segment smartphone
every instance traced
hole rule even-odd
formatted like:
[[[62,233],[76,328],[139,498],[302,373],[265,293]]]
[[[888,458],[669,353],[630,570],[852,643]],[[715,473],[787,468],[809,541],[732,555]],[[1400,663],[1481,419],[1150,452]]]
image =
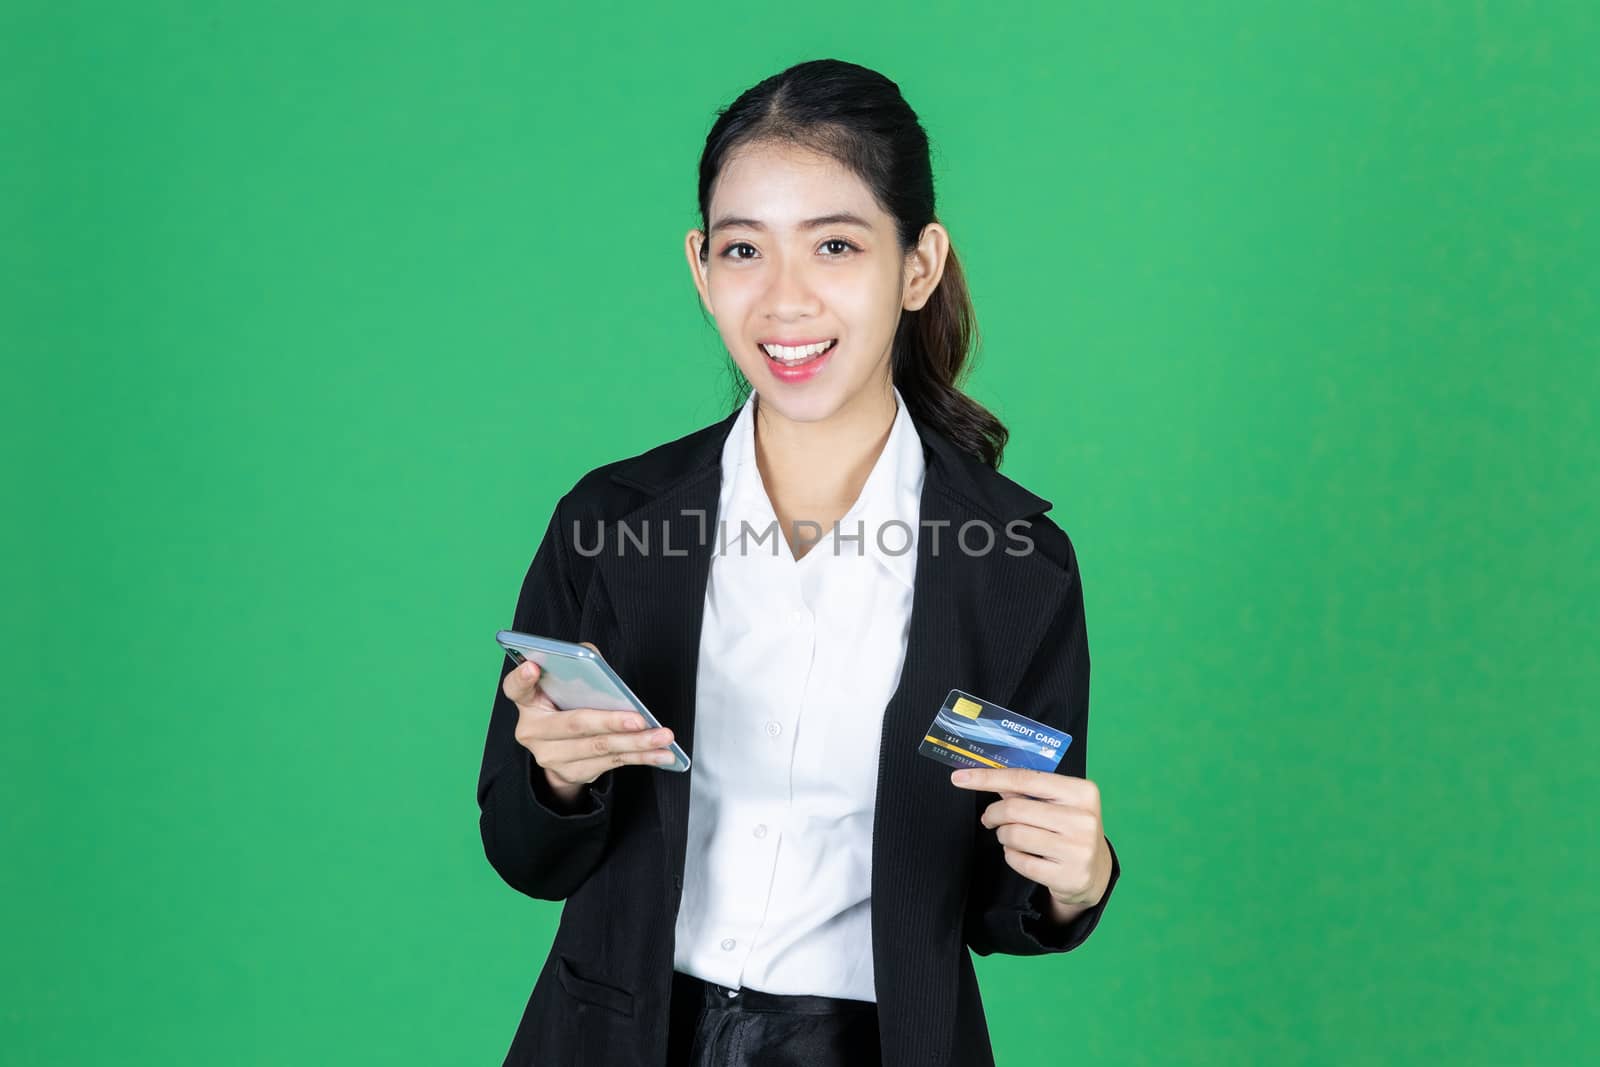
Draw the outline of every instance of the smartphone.
[[[659,728],[661,724],[598,653],[583,645],[510,630],[499,630],[495,640],[519,666],[525,661],[533,661],[541,668],[540,687],[560,709],[586,708],[636,712],[645,720],[648,729]],[[667,747],[676,760],[666,764],[644,764],[661,770],[683,772],[689,769],[690,759],[675,739]]]

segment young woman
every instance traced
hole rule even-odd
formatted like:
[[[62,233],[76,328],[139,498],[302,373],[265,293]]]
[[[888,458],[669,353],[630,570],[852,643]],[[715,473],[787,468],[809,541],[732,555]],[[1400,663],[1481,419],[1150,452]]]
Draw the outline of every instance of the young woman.
[[[927,137],[893,81],[858,65],[828,60],[802,63],[756,85],[718,116],[700,160],[700,222],[684,246],[693,280],[749,393],[719,422],[588,473],[559,501],[524,581],[512,628],[596,646],[664,725],[649,731],[630,713],[556,708],[539,690],[537,668],[502,665],[478,785],[485,855],[508,884],[534,898],[565,901],[561,923],[504,1062],[546,1065],[993,1065],[971,954],[1067,952],[1090,935],[1120,873],[1086,769],[1089,663],[1077,559],[1067,535],[1043,513],[1052,505],[997,472],[1007,432],[994,416],[955,388],[970,352],[972,309],[946,230],[936,219]],[[956,772],[916,751],[950,689],[957,688],[1073,735],[1057,773],[996,767]],[[653,770],[674,738],[692,756],[687,774]]]

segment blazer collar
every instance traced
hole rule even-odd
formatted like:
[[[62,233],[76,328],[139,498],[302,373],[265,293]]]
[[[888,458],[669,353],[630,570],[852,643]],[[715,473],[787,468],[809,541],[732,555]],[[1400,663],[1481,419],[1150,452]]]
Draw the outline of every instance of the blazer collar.
[[[1000,523],[1046,513],[1054,504],[1026,489],[957,446],[952,440],[914,414],[911,421],[922,443],[929,477],[944,491],[952,493],[984,515]],[[719,421],[612,465],[611,480],[655,496],[662,496],[720,466],[721,450],[740,413],[738,406]]]

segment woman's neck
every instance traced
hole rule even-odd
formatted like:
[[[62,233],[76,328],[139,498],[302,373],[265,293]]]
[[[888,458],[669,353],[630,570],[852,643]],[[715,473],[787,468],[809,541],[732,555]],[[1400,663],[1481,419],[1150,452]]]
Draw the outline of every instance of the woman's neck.
[[[887,381],[882,390],[865,391],[828,418],[811,422],[792,421],[763,408],[757,396],[755,416],[755,453],[762,481],[786,539],[794,544],[794,522],[817,522],[825,535],[859,497],[863,486],[887,442],[896,414],[895,396]]]

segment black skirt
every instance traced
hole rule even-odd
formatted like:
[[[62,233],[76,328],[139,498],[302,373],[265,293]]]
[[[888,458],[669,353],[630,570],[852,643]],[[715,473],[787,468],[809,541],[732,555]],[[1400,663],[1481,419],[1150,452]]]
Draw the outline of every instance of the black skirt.
[[[881,1063],[877,1008],[874,1002],[823,996],[774,994],[747,988],[735,991],[674,970],[667,1067],[872,1067]]]

